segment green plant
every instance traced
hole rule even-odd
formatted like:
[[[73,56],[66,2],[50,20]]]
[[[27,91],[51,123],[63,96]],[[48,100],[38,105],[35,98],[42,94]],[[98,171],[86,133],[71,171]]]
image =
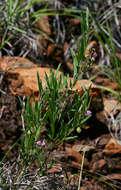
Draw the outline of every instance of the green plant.
[[[40,117],[42,109],[43,104],[41,102],[37,101],[32,105],[31,106],[30,96],[27,100],[26,104],[19,98],[21,103],[23,107],[23,118],[25,123],[25,127],[23,123],[23,136],[21,137],[20,146],[21,147],[20,152],[21,159],[23,160],[23,164],[27,167],[32,163],[36,162],[38,163],[39,171],[38,175],[43,176],[47,170],[51,168],[53,164],[53,160],[51,159],[48,165],[49,156],[51,148],[47,142],[43,140],[40,141],[40,133],[42,129],[43,123],[44,125],[43,119],[44,121],[44,115],[42,120],[41,117]]]
[[[81,32],[81,39],[79,40],[77,40],[73,37],[75,43],[77,47],[77,52],[75,52],[71,47],[71,53],[73,62],[74,70],[73,77],[76,84],[76,81],[81,79],[84,78],[89,78],[87,73],[91,65],[95,62],[95,57],[96,59],[97,55],[95,48],[91,48],[91,49],[87,51],[87,47],[90,42],[91,41],[93,36],[91,28],[92,27],[91,24],[90,12],[89,11],[87,7],[87,9],[84,13],[83,10],[80,14]]]
[[[23,106],[23,115],[25,122],[26,120],[27,129],[23,128],[23,131],[25,138],[22,144],[22,151],[25,155],[29,155],[29,152],[34,149],[34,145],[38,138],[41,128],[40,120],[40,116],[41,104],[40,106],[38,102],[35,102],[35,105],[31,106],[30,102],[30,98],[27,99],[26,108],[25,106],[22,102],[20,98],[20,100]]]
[[[81,166],[79,178],[78,189],[79,190],[80,190],[81,183],[82,179],[82,175],[84,162],[85,154],[85,150],[83,153]]]
[[[116,55],[116,50],[114,45],[114,41],[112,37],[111,30],[108,21],[106,21],[106,24],[107,32],[105,33],[101,25],[96,19],[92,17],[93,18],[94,26],[95,24],[99,31],[97,32],[94,27],[92,29],[94,34],[101,44],[104,49],[104,50],[109,57],[110,59],[110,65],[103,65],[104,69],[102,71],[103,74],[105,75],[113,81],[117,82],[119,89],[121,89],[121,74],[120,70],[121,66],[121,62],[120,61]],[[100,86],[99,87],[99,88],[107,91],[112,93],[113,94],[120,100],[121,100],[121,95],[120,93],[106,87]],[[108,44],[108,48],[106,45],[104,44]]]
[[[33,28],[32,22],[34,22],[32,15],[33,13],[33,6],[38,3],[38,4],[42,2],[42,0],[28,0],[30,1],[24,0],[26,1],[20,0],[9,0],[5,1],[5,0],[0,3],[0,21],[1,19],[0,28],[0,35],[1,41],[0,46],[0,50],[4,50],[3,49],[6,51],[10,49],[8,48],[15,48],[11,46],[14,44],[12,43],[16,44],[19,40],[24,38],[23,44],[24,42],[24,44],[28,42],[29,43],[34,43],[36,40],[34,34],[32,34]],[[37,30],[36,33],[38,33]],[[6,48],[7,46],[7,50]],[[40,34],[40,31],[39,32]]]
[[[12,39],[15,34],[20,32],[26,34],[26,32],[22,29],[20,29],[20,25],[18,28],[18,22],[17,22],[19,17],[19,22],[21,17],[22,19],[22,15],[25,13],[23,9],[20,8],[19,2],[18,0],[12,1],[14,0],[9,0],[3,3],[1,3],[0,10],[0,19],[1,17],[0,31],[2,35],[1,37],[1,41],[0,50],[11,40],[9,39]]]
[[[109,46],[111,50],[111,54],[113,55],[110,56],[112,67],[113,68],[109,70],[110,72],[111,79],[114,79],[115,77],[115,81],[119,84],[118,85],[121,90],[121,63],[116,55],[116,49],[115,49],[113,41],[110,27],[108,22],[107,21],[107,25],[109,36]]]
[[[83,95],[81,96],[76,92],[71,92],[70,88],[73,84],[69,81],[68,77],[66,77],[62,74],[61,73],[57,80],[58,69],[61,67],[59,66],[56,72],[52,71],[51,70],[50,75],[48,78],[47,74],[45,74],[46,82],[46,86],[47,87],[43,88],[38,74],[37,73],[40,97],[40,101],[34,103],[33,107],[30,103],[30,98],[27,100],[26,107],[23,103],[23,114],[24,120],[26,124],[26,129],[23,130],[24,134],[24,138],[22,141],[22,151],[24,155],[31,155],[33,151],[35,144],[35,143],[39,138],[40,133],[43,126],[46,126],[47,132],[47,136],[49,137],[49,141],[53,141],[56,144],[60,144],[62,141],[67,140],[74,138],[75,138],[75,136],[71,135],[73,131],[81,126],[84,127],[85,122],[87,121],[90,116],[86,116],[87,111],[89,108],[90,102],[89,93],[87,90],[83,89]]]
[[[89,94],[84,88],[84,92],[82,96],[80,96],[77,92],[71,93],[70,88],[73,84],[70,83],[70,87],[69,84],[68,77],[64,77],[62,73],[57,80],[57,75],[58,69],[56,73],[52,71],[50,72],[50,76],[45,75],[46,79],[47,87],[46,85],[46,90],[43,97],[46,103],[45,107],[43,107],[45,115],[45,120],[44,118],[47,127],[49,139],[57,144],[61,143],[62,141],[71,139],[75,137],[76,136],[71,136],[72,132],[79,127],[83,125],[87,121],[88,117],[85,116],[86,113],[89,107],[89,102],[90,102],[88,94]]]
[[[30,100],[30,96],[27,100],[26,107],[24,104],[21,100],[20,98],[20,100],[23,106],[23,115],[26,127],[23,127],[23,136],[21,139],[21,155],[22,157],[25,161],[27,165],[32,164],[30,163],[36,160],[37,160],[41,173],[43,170],[47,170],[44,168],[47,168],[45,160],[43,161],[44,152],[47,146],[47,144],[46,143],[46,147],[44,141],[41,145],[37,143],[40,135],[40,133],[42,129],[42,119],[40,123],[40,117],[42,106],[42,104],[37,101],[36,100],[34,105],[31,105]]]
[[[67,16],[69,10],[61,10],[55,11],[55,9],[49,9],[49,6],[50,0],[47,0],[43,8],[36,11],[34,10],[34,6],[38,6],[42,4],[43,4],[43,0],[4,0],[0,2],[0,21],[1,19],[0,28],[0,50],[4,50],[8,53],[9,48],[15,48],[13,47],[20,39],[20,37],[23,41],[23,45],[29,43],[31,44],[31,49],[32,47],[35,51],[36,48],[34,49],[35,45],[37,46],[36,38],[34,34],[40,34],[44,36],[49,40],[52,42],[54,41],[45,33],[39,29],[35,28],[35,24],[39,19],[41,22],[41,16],[45,15],[49,16],[54,15],[61,15],[61,12],[63,11],[63,15]],[[70,10],[74,12],[76,11]]]

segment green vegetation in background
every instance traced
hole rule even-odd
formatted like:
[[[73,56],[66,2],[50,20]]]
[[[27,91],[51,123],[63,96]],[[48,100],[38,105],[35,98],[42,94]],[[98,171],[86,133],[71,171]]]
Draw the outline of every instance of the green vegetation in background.
[[[106,28],[107,26],[108,34],[109,36],[106,35],[104,31],[103,31],[101,26],[94,17],[93,18],[92,16],[93,22],[97,27],[99,31],[99,32],[96,31],[94,27],[92,29],[94,34],[97,38],[101,44],[105,51],[109,56],[110,57],[110,61],[111,65],[110,66],[106,65],[104,65],[105,69],[105,71],[101,70],[103,71],[100,71],[113,81],[117,82],[119,88],[121,91],[121,61],[117,58],[115,49],[114,44],[112,37],[111,31],[108,21],[105,23],[107,23]],[[101,86],[99,86],[99,88],[107,91],[111,93],[117,98],[118,98],[119,101],[121,101],[121,95],[120,93],[113,90],[109,88]],[[109,49],[106,47],[105,43],[108,44],[109,48]],[[104,38],[105,42],[104,44],[103,40]],[[100,33],[101,35],[98,34]]]

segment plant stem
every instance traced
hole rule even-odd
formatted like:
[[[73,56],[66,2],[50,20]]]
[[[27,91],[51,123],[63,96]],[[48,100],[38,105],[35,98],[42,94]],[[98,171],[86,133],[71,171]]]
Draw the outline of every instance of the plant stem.
[[[80,190],[80,186],[82,178],[82,174],[83,168],[84,163],[85,151],[83,153],[82,160],[80,173],[78,186],[78,190]]]

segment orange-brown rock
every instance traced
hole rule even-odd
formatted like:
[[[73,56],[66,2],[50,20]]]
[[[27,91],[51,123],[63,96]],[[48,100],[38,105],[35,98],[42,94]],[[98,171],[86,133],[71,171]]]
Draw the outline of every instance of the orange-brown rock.
[[[93,163],[92,167],[91,168],[91,172],[98,171],[99,170],[100,172],[100,170],[104,172],[105,170],[105,166],[106,168],[107,162],[103,159],[101,159]]]
[[[29,69],[30,68],[37,67],[35,64],[28,59],[20,57],[5,56],[3,57],[1,57],[0,60],[0,70],[5,71],[18,69],[17,68],[25,69],[25,68]]]
[[[37,71],[39,74],[40,79],[42,82],[42,86],[44,87],[46,83],[45,76],[45,72],[49,77],[50,73],[50,68],[39,67],[32,62],[27,59],[18,57],[4,57],[0,59],[0,66],[1,70],[5,71],[6,69],[7,73],[7,74],[10,85],[11,92],[15,95],[25,95],[29,96],[33,94],[36,96],[34,97],[38,97],[39,93],[37,75]],[[87,90],[90,86],[90,96],[92,96],[92,102],[95,108],[99,110],[100,110],[100,105],[102,107],[102,101],[100,101],[101,103],[101,104],[99,102],[100,99],[101,100],[100,92],[100,91],[91,81],[87,80],[78,80],[76,84],[71,90],[73,91],[77,91],[80,95],[80,97],[83,93],[82,87],[85,87]],[[73,85],[74,79],[70,77],[68,80],[69,85],[70,84],[70,80],[71,81]],[[57,78],[63,73],[59,71],[57,75]],[[53,69],[54,73],[55,72],[57,71]]]
[[[49,77],[50,71],[50,69],[48,68],[42,68],[36,67],[38,68],[23,69],[19,68],[11,71],[9,71],[8,75],[11,82],[11,86],[13,90],[17,92],[18,88],[19,88],[20,91],[20,88],[23,89],[23,94],[30,95],[33,93],[34,94],[36,94],[38,91],[38,87],[37,74],[38,71],[39,75],[39,76],[42,82],[43,87],[46,83],[45,76],[45,72]],[[82,86],[85,86],[87,89],[90,85],[94,86],[93,83],[87,80],[81,80],[76,83],[76,84],[73,88],[73,90],[77,90],[82,88]],[[61,73],[59,70],[57,77],[59,77]],[[73,79],[71,78],[70,79],[73,83]],[[53,71],[56,72],[56,70]]]
[[[111,156],[117,154],[121,154],[121,145],[117,143],[115,139],[113,138],[111,138],[105,147],[103,151],[104,154],[107,155]]]
[[[11,81],[11,87],[13,90],[13,91],[17,93],[18,89],[20,90],[21,89],[23,90],[23,94],[24,94],[28,96],[32,94],[37,94],[39,90],[38,88],[37,71],[39,74],[39,76],[42,82],[43,87],[44,86],[46,82],[45,79],[45,72],[49,77],[50,71],[50,69],[48,68],[42,68],[36,67],[38,68],[23,69],[19,68],[11,71],[9,71],[8,76],[9,81]],[[59,76],[61,72],[58,72],[58,76]],[[55,69],[54,71],[56,71]]]
[[[47,53],[47,57],[48,57],[54,53],[56,48],[56,45],[55,44],[51,44],[49,45],[48,46],[47,51],[46,55]]]
[[[0,58],[0,69],[4,71],[6,70],[8,74],[8,78],[11,83],[11,88],[13,92],[19,95],[25,94],[28,95],[35,94],[38,92],[38,88],[37,73],[38,71],[43,87],[45,84],[45,72],[49,77],[50,71],[50,69],[48,68],[44,68],[38,67],[32,62],[27,59],[19,57],[2,57],[4,58]],[[76,85],[74,86],[73,90],[81,89],[83,85],[84,86],[87,88],[91,85],[92,86],[94,86],[95,85],[91,82],[87,80],[80,80],[82,81],[78,81]],[[62,72],[59,71],[58,74],[58,78]],[[70,79],[73,83],[73,78],[71,78]],[[54,72],[57,70],[53,70]]]
[[[80,19],[74,18],[72,18],[68,21],[75,25],[79,25],[80,23]]]
[[[99,85],[106,86],[106,87],[114,90],[118,90],[119,88],[119,86],[117,82],[114,82],[112,81],[108,78],[102,78],[100,75],[99,77],[95,79],[95,82]],[[104,89],[104,91],[105,91],[105,90]]]
[[[66,65],[68,69],[72,72],[74,71],[74,68],[73,64],[68,61],[67,63],[66,61]]]
[[[66,151],[65,151],[68,157],[68,159],[71,158],[71,162],[70,160],[72,166],[76,168],[79,168],[80,169],[82,162],[82,154],[80,154],[80,153],[76,151],[71,148],[67,148]],[[88,166],[89,164],[87,159],[85,156],[84,161],[84,166]]]
[[[44,15],[40,16],[40,19],[38,19],[35,25],[35,27],[43,31],[44,32],[48,35],[52,34],[51,33],[51,31],[48,17],[47,15]]]
[[[119,59],[121,62],[121,53],[117,52],[116,55]]]
[[[121,110],[121,103],[118,101],[113,99],[109,99],[103,98],[104,110],[97,113],[96,114],[96,118],[97,116],[98,120],[105,124],[107,123],[108,126],[108,122],[107,118],[111,116],[110,115],[112,112],[114,116],[115,115]]]
[[[78,152],[84,151],[87,152],[94,149],[94,146],[84,145],[80,144],[76,144],[72,146],[72,149]]]
[[[104,99],[104,110],[108,116],[112,111],[114,115],[115,114],[119,111],[121,110],[121,103],[119,101],[115,100],[108,99]]]
[[[59,165],[56,164],[55,166],[48,170],[47,171],[46,173],[48,174],[51,173],[57,173],[62,172],[62,168],[61,165],[57,164]]]

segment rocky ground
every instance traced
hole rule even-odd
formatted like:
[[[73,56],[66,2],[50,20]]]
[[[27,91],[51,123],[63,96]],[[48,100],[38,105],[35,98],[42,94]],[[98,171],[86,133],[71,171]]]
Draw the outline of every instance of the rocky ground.
[[[100,72],[95,71],[95,68],[101,61],[104,62],[106,57],[101,57],[100,54],[96,61],[88,73],[90,77],[96,72],[97,76],[93,81],[92,92],[93,98],[93,106],[94,108],[92,116],[89,120],[85,129],[79,135],[77,139],[65,142],[64,142],[55,149],[51,151],[50,156],[54,161],[54,166],[49,170],[43,178],[39,179],[31,169],[30,176],[24,176],[22,183],[27,184],[26,180],[31,181],[30,187],[34,189],[34,183],[38,183],[38,189],[47,189],[51,190],[60,189],[77,189],[79,177],[74,174],[79,174],[81,168],[83,155],[84,155],[84,162],[81,185],[80,190],[109,190],[113,189],[116,190],[121,189],[121,136],[120,131],[121,127],[121,123],[117,123],[118,130],[111,128],[113,120],[114,122],[121,118],[121,105],[119,101],[107,91],[103,90],[98,90],[98,84],[115,90],[120,93],[120,90],[116,82],[113,82]],[[73,70],[72,60],[70,56],[69,50],[71,42],[71,35],[68,35],[68,31],[76,36],[79,36],[80,22],[78,19],[67,18],[63,21],[66,27],[67,25],[66,35],[62,43],[63,37],[58,32],[55,36],[49,23],[52,23],[53,18],[43,17],[43,19],[47,24],[43,30],[50,36],[54,38],[56,35],[55,44],[39,36],[39,43],[41,47],[39,50],[41,56],[35,56],[33,51],[28,54],[26,59],[21,57],[19,51],[13,51],[14,55],[10,57],[3,50],[3,55],[0,59],[0,158],[1,160],[12,146],[22,135],[22,108],[18,96],[28,96],[32,93],[36,96],[38,95],[38,91],[36,73],[38,71],[44,86],[44,72],[49,73],[49,68],[56,69],[59,63],[62,63],[61,71],[65,73],[69,73],[72,78]],[[14,176],[17,173],[15,165],[19,162],[19,153],[20,147],[17,146],[10,151],[4,164],[4,169],[2,175],[10,175],[9,171],[12,171]],[[80,90],[83,84],[88,86],[92,83],[87,79],[79,82],[76,86],[74,90]],[[0,185],[0,190],[5,189],[11,189],[8,183],[4,188]],[[21,189],[23,188],[19,183],[18,187],[16,183],[13,189]],[[71,7],[74,3],[71,6],[66,0],[62,3]],[[37,166],[34,162],[32,168],[37,171]],[[117,51],[117,55],[120,59],[121,56],[120,51]],[[43,27],[38,23],[37,27]],[[58,42],[56,40],[60,38]],[[33,176],[34,180],[31,180]]]

